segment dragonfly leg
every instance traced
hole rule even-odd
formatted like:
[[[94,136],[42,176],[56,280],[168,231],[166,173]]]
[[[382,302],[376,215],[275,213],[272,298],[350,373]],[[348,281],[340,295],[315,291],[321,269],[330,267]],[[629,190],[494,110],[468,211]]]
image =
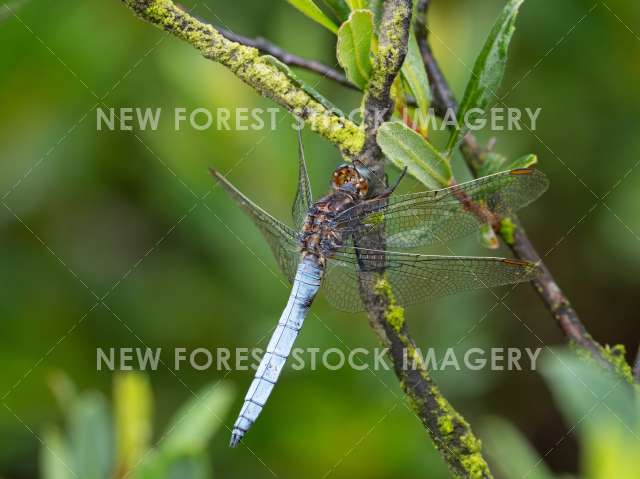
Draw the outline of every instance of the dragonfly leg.
[[[405,167],[402,171],[399,177],[396,181],[392,186],[386,188],[381,194],[376,197],[381,198],[382,198],[390,196],[396,189],[399,185],[400,183],[407,173],[408,167]]]

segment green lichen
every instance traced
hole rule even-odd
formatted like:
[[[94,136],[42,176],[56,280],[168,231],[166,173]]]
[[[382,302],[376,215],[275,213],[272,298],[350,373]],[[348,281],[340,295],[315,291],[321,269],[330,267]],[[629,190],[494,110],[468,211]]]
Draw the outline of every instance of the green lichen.
[[[515,232],[517,227],[514,223],[511,218],[508,217],[501,219],[500,224],[499,233],[507,245],[511,246],[515,244]]]
[[[570,341],[569,345],[574,351],[579,358],[588,363],[596,365],[603,366],[602,359],[611,366],[612,371],[630,384],[637,387],[638,385],[634,377],[632,369],[626,359],[626,349],[624,345],[620,344],[611,346],[607,345],[599,348],[600,358],[595,357],[593,352],[578,344],[574,341]]]
[[[612,346],[605,345],[601,352],[604,358],[613,365],[616,372],[628,382],[631,384],[635,383],[631,366],[630,366],[626,360],[626,349],[624,345],[620,344]]]
[[[406,30],[405,25],[410,21],[411,11],[406,2],[396,2],[395,8],[391,9],[391,15],[383,17],[383,22],[380,28],[381,34],[380,43],[374,58],[373,73],[367,87],[368,94],[377,97],[385,94],[396,76],[406,52]]]
[[[297,85],[293,80],[262,56],[257,49],[236,43],[227,39],[211,26],[202,22],[179,8],[171,0],[124,0],[126,4],[141,18],[173,34],[199,50],[204,57],[220,63],[228,68],[242,80],[263,95],[272,99],[306,122],[309,126],[339,148],[346,157],[355,156],[364,146],[364,132],[362,128],[351,121],[332,112]]]
[[[409,352],[407,356],[417,355],[416,360],[421,374],[426,383],[430,385],[427,395],[418,395],[405,381],[401,383],[410,405],[427,426],[430,434],[437,448],[446,460],[454,477],[461,478],[488,479],[492,477],[487,463],[482,454],[482,443],[474,434],[468,422],[459,414],[442,394],[439,389],[433,382],[420,356],[409,342],[406,346]],[[428,415],[431,419],[424,416]]]
[[[404,312],[404,307],[398,306],[390,283],[383,275],[377,282],[375,286],[375,290],[376,294],[384,298],[386,302],[385,319],[393,328],[397,332],[401,334],[405,319]]]
[[[438,426],[439,430],[442,434],[446,436],[454,432],[454,427],[453,418],[448,415],[443,415],[438,417]]]
[[[461,456],[461,462],[463,467],[466,472],[465,477],[474,478],[489,478],[491,475],[486,461],[482,455],[481,450],[481,441],[470,432],[460,437],[462,441],[461,449],[467,453]]]

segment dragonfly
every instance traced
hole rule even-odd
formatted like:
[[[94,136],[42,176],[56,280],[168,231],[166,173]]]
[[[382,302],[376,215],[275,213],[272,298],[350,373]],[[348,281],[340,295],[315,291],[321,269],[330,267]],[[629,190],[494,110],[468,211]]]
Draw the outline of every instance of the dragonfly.
[[[292,286],[288,301],[273,332],[232,430],[230,446],[235,448],[259,416],[273,390],[316,295],[323,290],[329,303],[339,310],[350,312],[365,311],[360,289],[373,290],[382,278],[392,287],[398,305],[404,306],[465,291],[530,281],[538,274],[538,267],[531,262],[493,257],[447,256],[418,254],[403,250],[443,243],[472,233],[488,223],[497,228],[500,220],[537,199],[548,188],[548,180],[542,172],[529,168],[506,171],[443,189],[398,195],[393,194],[404,175],[406,168],[394,185],[373,196],[368,194],[374,179],[365,166],[356,162],[339,165],[332,174],[329,193],[316,201],[313,200],[300,133],[298,139],[298,183],[292,213],[295,229],[278,220],[250,200],[217,171],[211,168],[212,175],[261,231],[277,261],[280,269]]]

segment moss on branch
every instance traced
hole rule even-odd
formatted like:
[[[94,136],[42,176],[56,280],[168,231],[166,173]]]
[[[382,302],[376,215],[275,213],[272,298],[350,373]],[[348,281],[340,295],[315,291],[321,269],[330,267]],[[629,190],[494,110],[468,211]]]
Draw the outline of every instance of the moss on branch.
[[[227,39],[211,25],[205,23],[183,11],[170,0],[121,0],[142,19],[167,31],[198,49],[204,57],[217,62],[228,68],[239,78],[263,95],[272,99],[309,125],[312,130],[320,134],[340,149],[345,156],[353,156],[361,150],[364,142],[364,132],[359,126],[347,119],[329,110],[301,88],[281,70],[255,48],[240,44]]]
[[[382,275],[376,283],[375,290],[378,296],[378,301],[374,308],[380,333],[384,346],[388,348],[394,366],[394,370],[411,407],[428,431],[440,454],[444,457],[454,477],[463,478],[486,479],[492,477],[487,463],[482,454],[480,441],[474,434],[468,422],[455,409],[443,395],[431,377],[422,356],[408,332],[405,322],[403,307],[398,306],[389,281]]]

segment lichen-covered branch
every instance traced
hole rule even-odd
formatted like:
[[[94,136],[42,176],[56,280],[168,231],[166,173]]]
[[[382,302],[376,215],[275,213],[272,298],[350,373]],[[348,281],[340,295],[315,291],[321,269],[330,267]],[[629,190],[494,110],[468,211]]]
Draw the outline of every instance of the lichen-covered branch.
[[[376,136],[378,127],[392,115],[394,105],[391,95],[391,87],[397,76],[406,56],[408,37],[410,28],[412,11],[412,0],[389,0],[385,2],[378,33],[379,37],[378,48],[373,61],[372,74],[365,90],[363,113],[365,135],[364,146],[358,158],[371,170],[371,175],[376,179],[382,179],[384,166],[383,157],[381,150],[377,143]],[[374,192],[384,188],[384,184],[380,181],[374,181]]]
[[[616,355],[612,354],[612,349],[603,346],[593,339],[580,319],[577,313],[536,250],[521,224],[517,222],[515,230],[510,230],[508,238],[503,232],[499,232],[503,240],[510,248],[517,258],[539,264],[540,275],[532,281],[533,286],[569,342],[573,345],[582,348],[596,361],[609,369],[613,370],[628,381],[633,382],[629,366]],[[433,54],[429,44],[427,19],[429,0],[418,0],[416,14],[415,31],[436,104],[435,109],[438,114],[448,111],[456,113],[457,109],[455,97]],[[482,148],[473,134],[467,133],[459,147],[467,165],[474,176],[478,178],[480,169],[490,148]]]
[[[358,86],[349,81],[343,73],[321,62],[296,55],[285,50],[264,38],[258,37],[254,39],[246,37],[224,29],[218,29],[223,36],[232,41],[248,46],[256,48],[261,52],[272,56],[276,58],[287,65],[301,68],[310,71],[351,89],[360,90]]]
[[[385,187],[384,158],[376,140],[377,128],[392,115],[393,107],[391,88],[405,59],[411,22],[412,0],[386,0],[378,34],[379,40],[371,77],[364,94],[363,128],[331,112],[305,90],[293,79],[260,52],[269,53],[287,64],[309,67],[306,59],[303,63],[271,45],[217,30],[212,26],[188,14],[169,0],[121,0],[141,18],[171,33],[199,50],[206,58],[219,62],[260,93],[271,98],[303,120],[341,150],[345,156],[358,159],[369,168],[371,193],[375,194]],[[445,459],[455,477],[490,478],[491,474],[480,450],[480,443],[464,419],[443,396],[431,378],[424,362],[418,353],[404,320],[404,311],[396,303],[382,267],[376,269],[364,268],[367,272],[361,274],[361,293],[369,314],[370,322],[382,342],[389,348],[395,371],[414,411],[429,432],[437,448]],[[381,228],[377,236],[367,235],[368,244],[360,244],[365,247],[384,248],[384,232]],[[342,78],[325,70],[325,74],[342,83]],[[315,71],[323,70],[315,65],[311,69]]]
[[[423,359],[418,352],[406,324],[403,309],[397,305],[390,285],[385,278],[384,261],[379,264],[364,264],[360,276],[360,291],[372,327],[389,353],[397,376],[413,410],[425,427],[455,477],[462,478],[490,478],[491,474],[481,451],[480,441],[476,438],[467,422],[451,405],[442,394],[430,376]],[[411,22],[412,2],[408,0],[386,0],[379,31],[379,44],[377,54],[374,59],[372,76],[365,92],[364,105],[365,142],[364,147],[358,158],[365,164],[369,172],[371,190],[375,194],[385,187],[384,157],[376,141],[377,127],[390,117],[393,110],[393,103],[390,93],[392,85],[404,61]],[[358,241],[357,246],[384,251],[384,230],[381,226]]]
[[[328,109],[303,89],[281,69],[255,48],[232,41],[226,38],[212,26],[190,15],[178,7],[170,0],[121,0],[142,19],[164,29],[198,49],[204,57],[217,62],[228,68],[239,78],[263,95],[270,98],[287,109],[340,149],[345,156],[353,156],[362,149],[364,138],[363,131],[358,125]]]
[[[427,429],[438,450],[445,459],[454,477],[465,478],[488,478],[492,477],[486,461],[481,453],[481,443],[473,433],[469,424],[453,407],[442,394],[430,375],[422,357],[408,331],[404,316],[404,310],[396,304],[390,285],[382,276],[377,284],[376,291],[378,300],[374,306],[375,316],[385,320],[377,320],[376,324],[382,330],[378,332],[390,352],[395,372],[409,401],[412,408]]]

